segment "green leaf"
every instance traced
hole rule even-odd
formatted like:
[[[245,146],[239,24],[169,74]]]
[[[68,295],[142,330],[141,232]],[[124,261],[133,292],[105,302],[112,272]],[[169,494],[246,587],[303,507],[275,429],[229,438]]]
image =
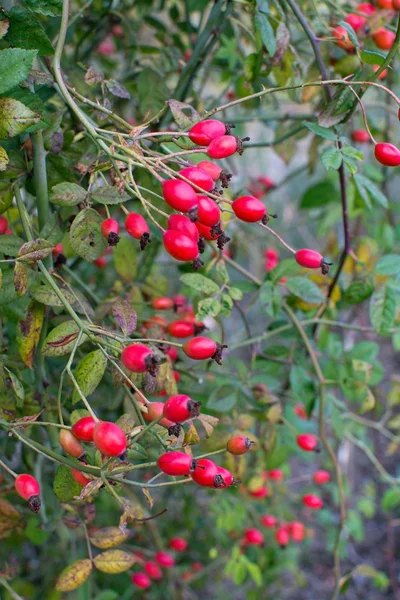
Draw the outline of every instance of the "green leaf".
[[[11,386],[19,401],[21,401],[16,404],[20,407],[22,407],[25,396],[25,393],[24,388],[21,382],[15,374],[10,371],[7,367],[4,367],[5,372],[6,371],[11,382]]]
[[[162,109],[166,101],[171,97],[171,93],[166,84],[163,76],[150,68],[144,68],[136,78],[137,99],[136,97],[137,104],[140,108],[140,115],[145,116],[146,114],[148,118],[153,116]],[[152,93],[148,93],[150,89]]]
[[[200,120],[200,115],[191,105],[172,99],[173,100],[168,100],[168,104],[173,116],[174,120],[178,125],[180,130],[184,130],[189,128]]]
[[[18,323],[16,337],[16,342],[21,359],[28,368],[32,368],[37,345],[39,341],[43,323],[45,311],[44,306],[34,301],[32,301],[26,309],[23,317]]]
[[[229,316],[233,307],[233,301],[229,295],[224,293],[223,293],[220,300],[221,302],[221,315],[227,317],[225,316]]]
[[[381,66],[383,63],[386,57],[386,55],[377,51],[366,50],[362,50],[360,54],[361,56],[362,61],[367,64],[373,65],[377,65]]]
[[[63,356],[71,353],[75,345],[80,330],[75,321],[70,320],[62,323],[53,329],[47,336],[42,347],[42,354],[46,356]],[[81,338],[78,347],[88,339],[85,333]]]
[[[282,299],[280,291],[278,287],[273,285],[272,281],[266,281],[262,286],[260,290],[260,301],[263,307],[269,316],[276,318],[279,313],[281,307]]]
[[[393,488],[386,491],[382,499],[382,507],[385,512],[389,512],[400,505],[400,488]]]
[[[353,45],[357,48],[361,47],[360,46],[357,36],[355,31],[350,24],[345,21],[340,21],[338,26],[344,27],[346,30],[349,36],[349,38]]]
[[[387,276],[392,276],[397,275],[400,271],[400,255],[393,254],[389,254],[380,258],[375,265],[374,269],[377,274]]]
[[[338,195],[337,191],[332,182],[326,180],[310,187],[304,193],[300,203],[300,209],[307,209],[324,206],[328,203],[333,202],[337,199]]]
[[[387,335],[389,330],[394,324],[397,309],[396,294],[391,286],[387,284],[375,292],[371,298],[370,305],[370,317],[371,323],[377,333],[381,335]]]
[[[89,198],[94,202],[106,205],[114,205],[122,203],[128,201],[129,197],[127,193],[123,191],[120,193],[119,189],[116,187],[105,185],[107,186],[100,187],[90,192]]]
[[[181,276],[180,279],[184,284],[193,289],[197,291],[202,292],[206,294],[213,294],[219,292],[219,287],[214,281],[207,277],[201,274],[197,273],[188,273]]]
[[[273,29],[268,19],[267,15],[261,12],[257,12],[255,18],[255,22],[256,28],[259,32],[263,43],[268,52],[271,57],[275,54],[276,50],[276,45],[275,34]]]
[[[81,257],[90,262],[103,255],[107,247],[107,241],[103,236],[101,232],[101,224],[103,220],[97,211],[91,208],[87,208],[78,213],[71,226],[69,238],[73,250]],[[120,243],[125,239],[123,238]]]
[[[298,277],[292,277],[286,280],[285,285],[291,293],[300,298],[305,302],[314,304],[322,302],[326,299],[318,286],[312,281],[304,277]]]
[[[321,156],[321,161],[327,171],[331,170],[335,170],[339,169],[342,163],[342,155],[339,149],[335,147],[329,147],[324,150]]]
[[[60,206],[73,206],[85,202],[88,194],[86,190],[80,186],[74,183],[67,182],[63,182],[56,185],[52,188],[49,199],[53,204]]]
[[[216,263],[216,271],[219,278],[225,284],[229,282],[229,275],[226,267],[224,262],[220,261]]]
[[[233,286],[235,287],[230,287],[228,290],[228,292],[231,298],[236,301],[240,301],[243,297],[243,291],[237,287]]]
[[[28,242],[22,245],[17,255],[17,261],[26,262],[36,262],[45,258],[50,255],[54,247],[52,243],[47,240],[39,238]]]
[[[26,131],[27,134],[37,130],[49,127],[49,124],[45,116],[45,110],[44,105],[38,94],[32,93],[27,88],[18,87],[8,92],[7,96],[22,103],[26,107],[39,116],[39,120],[34,124],[29,127]],[[28,79],[28,82],[31,78],[31,75]]]
[[[360,194],[363,198],[366,193],[374,200],[384,208],[388,208],[388,202],[387,198],[379,188],[368,178],[358,173],[353,177]]]
[[[312,132],[316,135],[325,139],[333,141],[336,141],[337,137],[337,135],[331,130],[327,128],[321,126],[315,123],[306,121],[303,121],[302,124],[306,127]]]
[[[41,523],[37,517],[32,517],[28,519],[27,526],[25,529],[24,534],[29,540],[33,544],[39,546],[44,544],[48,539],[51,533],[47,531],[40,527]]]
[[[26,0],[26,3],[29,9],[35,12],[42,14],[46,16],[60,16],[62,13],[62,0]]]
[[[217,412],[227,412],[231,411],[237,402],[237,389],[229,384],[227,384],[215,389],[211,394],[207,402],[207,408]]]
[[[50,56],[54,54],[54,50],[50,40],[47,35],[39,19],[30,11],[18,6],[14,6],[9,14],[10,24],[7,34],[4,38],[13,46],[28,49],[34,49],[38,51],[39,55],[44,56]]]
[[[364,153],[357,149],[349,145],[344,145],[341,151],[343,155],[353,158],[357,160],[362,161],[364,158]]]
[[[36,114],[23,104],[15,99],[2,97],[4,98],[0,98],[0,139],[4,139],[8,137],[12,137],[20,134],[39,121],[40,115]]]
[[[0,145],[0,171],[2,171],[6,170],[9,161],[8,156],[6,150],[2,147]]]
[[[345,289],[344,299],[347,303],[352,304],[358,304],[362,302],[371,296],[375,288],[375,284],[373,276],[369,276],[361,279],[354,280],[346,290]]]
[[[112,95],[113,95],[119,98],[126,99],[130,99],[131,97],[130,92],[120,83],[114,79],[110,79],[105,81],[105,85]]]
[[[130,238],[122,237],[113,251],[113,258],[115,269],[122,279],[127,282],[132,282],[136,275],[137,271],[137,255],[134,243]]]
[[[14,235],[4,235],[0,237],[0,252],[8,255],[13,257],[17,255],[20,249],[24,245],[24,240]]]
[[[60,502],[68,502],[74,499],[75,496],[79,496],[81,492],[82,488],[74,479],[71,472],[71,469],[65,465],[60,465],[57,469],[53,484],[53,490]]]
[[[86,355],[84,359],[78,364],[75,373],[75,378],[84,396],[88,396],[92,394],[98,386],[105,372],[107,364],[107,359],[104,355],[101,350],[96,350]],[[72,403],[74,404],[80,401],[81,397],[75,388],[72,398]]]
[[[198,303],[196,316],[197,320],[201,321],[208,316],[212,317],[216,317],[219,313],[221,309],[221,305],[219,301],[213,298],[206,298]]]
[[[273,283],[277,282],[281,279],[285,277],[293,275],[300,272],[300,267],[295,260],[291,259],[285,259],[280,261],[278,265],[269,273],[269,277]]]
[[[34,59],[38,51],[33,50],[26,50],[19,48],[8,48],[0,51],[0,94],[3,94],[16,86],[27,78],[31,70]]]
[[[48,306],[61,307],[65,306],[53,289],[47,282],[45,283],[40,280],[38,280],[30,291],[31,295],[40,303]],[[94,316],[93,310],[87,299],[85,297],[80,291],[75,289],[73,291],[70,287],[65,287],[59,286],[65,299],[77,312],[85,314],[88,316]]]

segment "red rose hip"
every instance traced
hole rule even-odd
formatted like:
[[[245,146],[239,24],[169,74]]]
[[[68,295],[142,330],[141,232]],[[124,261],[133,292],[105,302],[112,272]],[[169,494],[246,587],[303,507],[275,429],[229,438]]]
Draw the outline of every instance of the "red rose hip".
[[[123,431],[119,426],[111,422],[100,422],[96,424],[93,435],[93,440],[97,448],[104,456],[115,457],[123,455],[126,451],[127,445],[125,433]]]
[[[215,341],[209,338],[199,336],[191,339],[184,344],[182,348],[183,352],[190,358],[194,360],[205,360],[209,359],[213,357],[217,351],[218,345]]]
[[[201,121],[192,126],[192,127],[189,131],[189,137],[191,141],[197,145],[204,146],[208,146],[211,142],[214,139],[225,135],[226,131],[226,127],[224,123],[218,120],[209,119],[210,120]]]
[[[185,453],[176,451],[171,451],[160,456],[157,461],[159,468],[166,474],[173,476],[186,476],[195,470],[197,464],[193,457]]]
[[[235,136],[229,135],[223,135],[225,136],[218,137],[212,140],[207,149],[207,154],[212,158],[217,159],[221,159],[226,158],[234,154],[238,151],[239,154],[242,154],[243,150],[241,143]]]
[[[300,434],[297,438],[297,444],[299,447],[305,451],[309,452],[311,451],[315,451],[318,445],[318,440],[316,436],[312,434]]]
[[[227,451],[234,455],[241,455],[246,453],[250,450],[252,445],[252,441],[248,438],[244,436],[236,436],[227,441]]]
[[[193,207],[197,205],[197,198],[196,193],[192,186],[184,181],[176,179],[171,179],[163,182],[162,186],[163,188],[163,195],[166,202],[173,208],[181,212],[189,212]]]
[[[266,209],[263,203],[258,199],[253,196],[243,196],[233,201],[232,208],[236,216],[241,220],[247,222],[256,222],[260,221],[265,217],[266,213]]]
[[[38,482],[32,475],[28,474],[21,474],[16,477],[15,482],[15,489],[18,495],[22,498],[27,501],[31,510],[36,513],[40,510],[41,503],[40,498],[40,487]]]
[[[90,442],[93,441],[93,434],[96,423],[92,416],[87,416],[80,419],[72,426],[71,431],[74,436],[79,440],[86,442]]]
[[[389,143],[385,142],[383,143],[377,143],[374,150],[376,160],[383,165],[391,167],[395,167],[400,165],[400,151],[397,147]]]
[[[199,416],[201,403],[193,400],[188,396],[179,393],[178,395],[172,396],[165,402],[163,414],[169,420],[175,423],[183,422],[191,418]]]
[[[214,182],[211,176],[204,170],[198,167],[191,166],[183,169],[179,171],[179,175],[187,179],[192,183],[202,189],[208,192],[212,190],[214,186]]]

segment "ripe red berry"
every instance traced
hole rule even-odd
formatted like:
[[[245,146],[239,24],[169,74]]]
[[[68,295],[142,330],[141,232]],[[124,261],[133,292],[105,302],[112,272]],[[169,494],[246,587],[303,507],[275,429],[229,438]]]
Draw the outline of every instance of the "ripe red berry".
[[[144,418],[147,422],[151,422],[158,419],[159,417],[163,415],[164,406],[164,402],[152,402],[147,404],[147,408],[148,412],[143,414]],[[175,424],[172,422],[165,418],[163,418],[157,423],[161,426],[168,428]]]
[[[332,33],[336,40],[336,45],[347,51],[350,51],[354,49],[354,45],[350,40],[349,35],[346,29],[342,26],[338,26],[333,29]]]
[[[262,486],[256,489],[248,491],[250,495],[255,498],[260,499],[268,497],[271,494],[266,486]]]
[[[90,480],[92,479],[87,478],[80,470],[72,468],[71,471],[72,476],[75,481],[80,485],[84,487],[85,486],[92,481]]]
[[[263,544],[264,540],[264,536],[260,530],[254,528],[250,528],[245,531],[244,536],[244,542],[248,545],[259,545]]]
[[[303,420],[307,420],[308,418],[307,413],[303,406],[301,405],[297,405],[294,407],[294,411],[297,416],[301,419]]]
[[[214,187],[214,182],[210,175],[204,170],[198,167],[192,166],[183,169],[179,171],[179,175],[180,175],[194,184],[207,192],[211,191]]]
[[[186,550],[188,547],[188,541],[181,537],[175,537],[170,540],[169,545],[170,548],[178,552],[182,552]]]
[[[209,241],[215,240],[218,239],[218,238],[220,234],[216,232],[217,233],[213,233],[212,228],[212,227],[204,225],[198,221],[196,221],[195,225],[198,231],[199,235]]]
[[[210,459],[205,458],[197,460],[197,464],[195,470],[191,474],[192,479],[196,483],[201,486],[208,487],[214,487],[215,478],[218,472],[218,466]]]
[[[263,185],[264,187],[267,191],[272,189],[275,188],[275,184],[273,180],[270,177],[266,176],[261,176],[257,178],[257,182]]]
[[[178,352],[177,348],[173,346],[169,346],[167,349],[163,350],[164,354],[169,357],[171,361],[173,361],[177,360],[178,356]]]
[[[296,542],[301,542],[304,540],[305,536],[305,528],[302,522],[295,521],[288,524],[288,532],[292,540]]]
[[[325,262],[322,255],[318,252],[311,249],[301,249],[296,252],[295,257],[296,262],[301,266],[307,268],[314,269],[321,268],[322,274],[327,274],[329,270],[330,263]]]
[[[177,260],[187,262],[197,259],[199,254],[199,250],[196,242],[193,238],[178,231],[172,230],[167,230],[163,236],[163,241],[165,249],[171,256]]]
[[[400,0],[393,0],[393,9],[396,10],[400,10]]]
[[[314,483],[319,485],[323,485],[327,483],[331,478],[331,476],[329,472],[324,470],[319,470],[314,473],[313,478]]]
[[[95,265],[99,268],[105,268],[107,265],[107,261],[105,256],[101,256],[93,261]]]
[[[221,466],[217,466],[217,473],[214,479],[214,483],[213,487],[218,488],[225,488],[229,487],[234,484],[234,479],[232,473],[228,470]]]
[[[377,0],[377,4],[380,8],[392,10],[393,8],[393,1],[391,0]]]
[[[288,527],[284,525],[278,528],[275,533],[275,538],[278,544],[283,548],[287,546],[290,540],[289,539],[289,534]]]
[[[121,357],[122,362],[126,369],[132,372],[139,373],[143,373],[147,371],[152,372],[156,369],[160,362],[160,360],[149,347],[143,344],[138,343],[127,346],[123,351]]]
[[[146,589],[150,587],[151,585],[151,581],[149,577],[146,573],[141,572],[137,572],[132,574],[131,579],[132,583],[137,587],[141,589]]]
[[[207,149],[207,153],[211,158],[218,159],[222,159],[230,156],[236,153],[237,150],[241,154],[243,151],[241,147],[241,144],[235,136],[229,135],[223,135],[212,140]]]
[[[379,80],[382,80],[386,78],[388,71],[387,69],[384,69],[380,74],[378,77]],[[374,72],[377,72],[379,70],[380,66],[378,65],[372,65],[372,68]],[[398,0],[399,2],[400,5],[400,0]],[[400,11],[400,8],[399,9]]]
[[[236,436],[229,439],[227,443],[227,451],[234,455],[241,455],[247,453],[251,449],[252,443],[250,439],[244,436]]]
[[[155,558],[158,564],[163,567],[168,568],[173,567],[175,564],[175,560],[172,555],[166,552],[158,552],[155,556]]]
[[[260,520],[263,525],[267,528],[275,528],[278,523],[278,521],[276,517],[272,515],[263,515]]]
[[[312,434],[300,434],[297,438],[297,445],[302,449],[308,452],[316,450],[316,449],[318,445],[318,440],[316,436]]]
[[[375,147],[375,157],[378,162],[386,166],[395,167],[400,165],[400,151],[397,147],[389,143],[385,142],[383,143],[377,143]]]
[[[218,120],[206,120],[196,123],[189,131],[189,137],[193,143],[202,146],[208,146],[212,140],[221,136],[224,136],[226,132],[226,128],[225,124]]]
[[[233,201],[232,208],[236,216],[241,220],[247,222],[256,222],[261,221],[266,214],[266,208],[262,202],[258,199],[253,196],[243,196]]]
[[[197,166],[207,172],[214,181],[217,181],[220,177],[222,169],[222,168],[215,164],[209,161],[200,161]]]
[[[159,468],[165,473],[172,476],[184,476],[188,475],[196,469],[196,460],[191,456],[185,453],[176,451],[171,451],[160,456],[157,461]]]
[[[362,3],[358,4],[356,8],[358,12],[362,13],[366,16],[370,16],[376,12],[376,8],[371,3],[365,2],[366,3]]]
[[[267,472],[267,478],[274,481],[282,481],[284,477],[283,472],[279,469],[274,469]]]
[[[179,423],[187,420],[191,418],[196,417],[200,414],[200,402],[192,400],[190,397],[179,393],[178,395],[172,396],[165,402],[163,414],[169,420],[175,423]]]
[[[134,238],[140,240],[144,234],[149,236],[150,230],[143,216],[137,213],[129,213],[126,217],[125,224],[125,228],[128,234]]]
[[[80,419],[72,426],[71,431],[74,436],[80,440],[85,442],[89,442],[93,441],[93,434],[96,423],[92,416],[87,416]]]
[[[67,454],[76,458],[80,458],[84,456],[85,452],[84,448],[80,442],[70,430],[64,429],[60,429],[59,436],[59,444]]]
[[[62,244],[60,243],[53,248],[52,253],[53,257],[55,258],[61,254],[65,253],[64,252],[64,249]]]
[[[151,302],[152,307],[156,310],[165,310],[172,309],[174,306],[174,301],[172,298],[166,297],[156,297],[158,298],[154,298]]]
[[[15,482],[15,489],[18,495],[22,498],[28,502],[30,509],[34,512],[39,512],[41,504],[40,497],[40,487],[38,482],[32,475],[28,474],[21,474],[16,477]]]
[[[198,336],[200,337],[195,337],[186,342],[185,343],[182,348],[183,352],[190,358],[196,360],[204,360],[212,358],[215,354],[218,346],[216,342],[210,338],[204,337]]]
[[[220,210],[216,202],[212,199],[205,196],[198,195],[198,202],[196,214],[198,220],[204,225],[211,227],[219,223],[221,216]]]
[[[143,566],[147,574],[151,579],[158,580],[162,579],[162,572],[158,564],[154,562],[150,561],[147,561]]]
[[[351,138],[354,142],[361,143],[368,143],[371,141],[368,132],[365,130],[354,130],[351,134]]]
[[[174,321],[170,323],[167,328],[168,333],[173,337],[180,338],[185,338],[191,336],[195,334],[195,327],[193,322],[183,321]]]
[[[305,506],[314,510],[318,510],[322,508],[324,504],[322,500],[322,499],[315,495],[311,494],[307,494],[303,496],[303,503]]]
[[[109,239],[110,234],[115,234],[118,238],[119,230],[119,225],[118,223],[115,219],[111,218],[107,218],[102,222],[101,227],[101,231],[103,236],[107,239]]]
[[[394,42],[395,38],[395,33],[391,31],[384,28],[381,28],[372,35],[373,40],[378,48],[385,50],[390,50]]]
[[[163,330],[166,330],[168,323],[166,319],[158,315],[154,315],[144,322],[143,326],[145,330],[149,329],[152,327],[157,327]]]
[[[188,212],[197,205],[197,196],[195,191],[192,186],[184,181],[176,179],[171,179],[163,182],[162,186],[163,188],[163,195],[166,202],[174,209],[183,212]]]
[[[105,456],[113,456],[117,457],[123,455],[125,452],[127,447],[126,436],[122,429],[114,423],[110,422],[100,422],[96,424],[93,435],[93,440],[98,450]]]
[[[194,239],[195,242],[197,243],[199,239],[199,233],[195,224],[191,221],[189,217],[182,215],[174,214],[169,217],[167,226],[168,230],[173,230],[178,231]]]
[[[0,215],[0,235],[6,234],[5,233],[8,227],[8,222],[7,218],[2,215]]]
[[[366,21],[365,17],[362,16],[357,14],[351,13],[345,19],[345,21],[355,30],[353,31],[358,31],[365,25]]]

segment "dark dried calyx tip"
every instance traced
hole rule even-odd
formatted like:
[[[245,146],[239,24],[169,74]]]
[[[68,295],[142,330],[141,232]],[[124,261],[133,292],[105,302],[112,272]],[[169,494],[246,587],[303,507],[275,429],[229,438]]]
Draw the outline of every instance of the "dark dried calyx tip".
[[[329,263],[324,260],[322,260],[321,265],[321,271],[323,275],[325,275],[329,273],[329,268],[332,264],[333,263]]]
[[[109,246],[116,246],[120,240],[120,238],[118,234],[114,232],[111,232],[108,236],[107,241]]]
[[[246,138],[236,138],[237,142],[237,151],[239,155],[242,155],[244,151],[243,141],[244,142],[248,141],[251,139],[248,137],[244,137]]]
[[[225,245],[225,244],[229,242],[231,238],[222,233],[218,238],[217,241],[217,247],[222,251]]]
[[[245,440],[245,446],[247,450],[251,449],[253,443],[255,443],[250,440],[250,439],[246,437]]]
[[[34,495],[29,498],[28,503],[30,508],[34,513],[38,513],[40,509],[41,505],[41,501],[39,496],[38,495]]]
[[[161,364],[161,358],[155,354],[151,354],[147,356],[145,360],[146,370],[152,377],[156,377],[158,373],[160,362]]]
[[[79,457],[78,460],[83,463],[86,464],[88,464],[86,453],[82,453]]]
[[[189,471],[190,473],[194,472],[197,466],[197,460],[195,459],[193,459],[190,464],[190,468]]]
[[[236,126],[235,124],[231,123],[226,123],[225,126],[225,133],[226,135],[230,135],[232,128],[233,130]]]
[[[222,188],[228,188],[229,186],[230,181],[232,178],[232,174],[228,173],[223,170],[222,169],[219,179],[220,179]]]
[[[183,428],[181,424],[179,423],[177,423],[172,425],[168,428],[168,432],[169,436],[172,436],[179,437],[180,433],[181,432]]]
[[[212,236],[214,236],[223,234],[223,231],[221,227],[221,223],[219,221],[218,223],[212,226],[210,231]]]
[[[198,417],[200,414],[200,410],[201,402],[197,401],[191,400],[188,403],[187,407],[191,417]]]
[[[269,217],[270,218],[268,213],[267,210],[261,220],[261,222],[265,225],[267,225],[269,221]]]
[[[203,332],[206,328],[206,326],[202,323],[195,323],[194,326],[194,334],[195,336],[198,335]]]
[[[229,347],[226,345],[222,345],[218,343],[217,342],[217,347],[215,352],[212,356],[211,358],[219,365],[222,365],[223,351],[225,349]]]
[[[204,238],[199,238],[199,240],[197,244],[198,248],[200,254],[203,254],[205,250],[205,242]]]
[[[195,258],[197,259],[193,260],[191,265],[194,271],[198,271],[200,268],[204,266],[204,262],[199,258]]]
[[[54,262],[54,267],[57,268],[61,267],[66,264],[67,260],[64,254],[60,253],[62,254],[58,254]]]
[[[191,222],[195,223],[198,219],[198,207],[196,206],[189,210],[188,215],[190,219]]]
[[[124,451],[123,453],[118,456],[119,460],[123,461],[127,459],[128,455],[127,451]]]
[[[143,233],[140,239],[140,250],[143,251],[146,247],[147,245],[151,243],[150,235],[147,231],[146,233]]]

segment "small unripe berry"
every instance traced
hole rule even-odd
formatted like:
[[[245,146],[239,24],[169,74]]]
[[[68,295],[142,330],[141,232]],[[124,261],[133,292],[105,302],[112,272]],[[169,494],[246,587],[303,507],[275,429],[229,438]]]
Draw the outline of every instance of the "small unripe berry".
[[[266,486],[260,486],[259,488],[255,489],[249,490],[249,494],[254,498],[260,499],[268,497],[271,494]]]
[[[236,436],[232,438],[227,442],[227,451],[234,455],[241,455],[247,453],[251,449],[252,443],[250,439],[246,437],[242,436]]]
[[[87,484],[91,482],[91,479],[87,478],[80,470],[72,468],[71,473],[73,478],[77,483],[83,487],[87,485]]]

